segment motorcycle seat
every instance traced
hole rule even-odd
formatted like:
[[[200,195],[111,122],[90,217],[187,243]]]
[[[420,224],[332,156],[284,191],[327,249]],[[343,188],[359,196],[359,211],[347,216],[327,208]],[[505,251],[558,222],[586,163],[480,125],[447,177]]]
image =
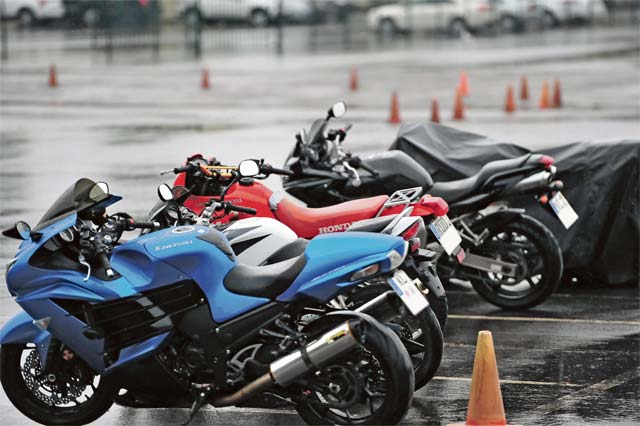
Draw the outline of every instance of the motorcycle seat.
[[[291,286],[306,264],[306,258],[303,252],[302,254],[296,257],[276,263],[263,266],[252,266],[239,264],[230,271],[225,277],[223,283],[226,289],[230,292],[248,296],[264,298],[274,299]]]
[[[455,202],[471,194],[481,188],[484,183],[491,177],[499,173],[517,169],[522,167],[529,162],[543,166],[538,160],[539,155],[527,154],[517,158],[493,161],[484,165],[478,173],[469,177],[463,179],[445,182],[436,182],[428,191],[430,195],[444,198],[449,203]]]
[[[300,255],[304,252],[306,248],[309,243],[309,240],[302,238],[298,238],[298,239],[290,243],[283,246],[271,255],[264,261],[264,265],[272,264],[286,260],[296,257]]]
[[[395,219],[398,215],[389,215],[380,217],[363,220],[353,223],[347,230],[347,232],[372,232],[376,233],[381,231]]]
[[[281,198],[276,204],[271,203],[276,218],[291,228],[301,238],[311,238],[319,234],[344,231],[354,222],[374,217],[389,197],[385,195],[379,196],[366,198],[350,201],[327,207],[317,208],[311,208],[301,205],[286,197]]]

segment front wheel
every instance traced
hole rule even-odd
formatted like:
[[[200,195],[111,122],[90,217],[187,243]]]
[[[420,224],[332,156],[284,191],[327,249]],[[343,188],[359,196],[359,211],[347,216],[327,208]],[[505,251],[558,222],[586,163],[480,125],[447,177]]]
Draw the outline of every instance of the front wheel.
[[[58,352],[59,359],[52,360],[54,365],[51,370],[45,374],[42,370],[35,345],[10,344],[0,347],[0,380],[7,396],[14,406],[23,414],[38,423],[50,425],[77,424],[77,425],[90,423],[100,417],[112,406],[115,388],[93,372],[89,366],[67,349]]]
[[[548,298],[558,287],[563,272],[563,263],[561,250],[557,241],[551,232],[540,222],[523,214],[518,220],[503,225],[497,221],[481,225],[472,226],[472,230],[479,234],[486,228],[490,233],[481,246],[470,250],[471,252],[516,264],[516,277],[509,277],[499,273],[474,270],[470,280],[473,287],[479,295],[489,302],[502,308],[516,310],[525,309],[538,305]]]
[[[411,361],[399,338],[392,332],[381,324],[376,322],[377,326],[369,326],[365,340],[361,347],[344,356],[334,360],[308,379],[306,385],[302,388],[300,401],[296,406],[298,413],[308,424],[317,425],[351,424],[366,425],[385,425],[398,424],[407,412],[413,396],[414,378]]]

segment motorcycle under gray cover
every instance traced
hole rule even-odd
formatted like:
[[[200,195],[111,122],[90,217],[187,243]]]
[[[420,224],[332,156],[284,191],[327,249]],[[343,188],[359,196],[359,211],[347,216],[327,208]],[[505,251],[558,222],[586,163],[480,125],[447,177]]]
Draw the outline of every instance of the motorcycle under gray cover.
[[[563,192],[579,216],[578,220],[567,232],[557,218],[529,196],[511,200],[514,206],[526,208],[528,213],[543,222],[557,238],[562,248],[565,267],[565,277],[574,277],[597,284],[640,283],[640,140],[627,140],[618,142],[596,143],[579,142],[543,149],[538,151],[554,157],[558,172],[556,176],[566,184]],[[401,126],[396,140],[389,148],[404,151],[428,170],[436,182],[460,179],[476,174],[486,162],[520,156],[531,151],[517,145],[499,142],[487,137],[432,123],[408,123]]]

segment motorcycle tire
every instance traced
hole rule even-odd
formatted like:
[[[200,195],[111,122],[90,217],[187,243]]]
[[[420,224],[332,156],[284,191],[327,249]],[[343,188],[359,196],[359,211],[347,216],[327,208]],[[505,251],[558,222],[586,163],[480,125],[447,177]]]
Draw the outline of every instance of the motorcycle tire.
[[[5,392],[10,401],[20,412],[34,421],[46,425],[64,425],[68,424],[81,425],[90,423],[102,416],[113,405],[113,400],[117,390],[101,377],[94,392],[89,398],[78,405],[61,407],[48,405],[32,391],[27,385],[25,377],[22,373],[22,354],[28,349],[25,344],[7,344],[0,347],[0,381]],[[35,362],[40,363],[35,356]],[[47,382],[44,386],[50,385]]]
[[[421,333],[418,342],[423,345],[426,350],[422,352],[416,352],[407,347],[414,368],[415,382],[415,389],[417,390],[425,386],[435,375],[442,361],[444,344],[443,334],[437,319],[431,308],[428,307],[417,316],[413,316],[405,307],[405,313],[409,318],[403,321],[399,319],[391,321],[390,327],[403,339],[407,339],[420,329]],[[388,285],[374,284],[359,289],[353,294],[348,296],[347,303],[352,308],[356,308],[389,290]],[[390,304],[385,304],[368,313],[377,318],[386,317],[393,308]]]
[[[358,356],[363,357],[363,352],[372,355],[378,363],[378,372],[382,372],[384,376],[384,399],[380,407],[368,417],[360,420],[352,418],[348,415],[349,408],[345,409],[346,416],[340,414],[340,410],[318,405],[318,398],[313,396],[313,392],[296,405],[297,412],[307,424],[316,425],[350,424],[371,425],[385,425],[398,424],[406,414],[412,401],[414,390],[414,379],[412,363],[408,354],[398,336],[386,327],[381,325],[377,327],[370,327],[367,332],[363,348],[349,354],[348,357]],[[330,370],[333,365],[323,366],[323,370]],[[343,357],[339,361],[346,361]]]
[[[543,302],[558,288],[563,270],[562,252],[555,237],[541,222],[527,215],[522,215],[518,220],[504,224],[496,221],[482,224],[477,224],[470,226],[474,232],[481,233],[485,228],[489,230],[489,235],[478,249],[485,255],[496,253],[486,249],[488,245],[492,244],[493,238],[510,235],[512,241],[516,235],[520,240],[517,244],[523,244],[525,240],[529,242],[529,249],[521,251],[518,255],[520,263],[516,270],[520,271],[526,268],[525,280],[529,286],[529,290],[514,291],[516,285],[522,284],[522,282],[505,285],[499,284],[502,279],[497,274],[478,271],[474,271],[476,275],[470,276],[470,281],[473,287],[481,297],[490,303],[507,310],[523,310],[537,305]],[[505,250],[499,250],[502,259],[517,261],[513,254]],[[540,275],[537,283],[533,283],[533,277]],[[529,273],[530,269],[538,272],[535,276]]]

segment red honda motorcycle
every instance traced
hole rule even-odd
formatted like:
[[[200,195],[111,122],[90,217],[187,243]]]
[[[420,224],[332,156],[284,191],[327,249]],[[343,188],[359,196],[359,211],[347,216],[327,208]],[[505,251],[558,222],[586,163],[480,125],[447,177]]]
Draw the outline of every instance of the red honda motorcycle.
[[[459,256],[460,260],[464,257],[464,251],[460,249],[460,237],[446,215],[448,211],[448,204],[441,197],[421,196],[422,188],[410,188],[394,192],[391,196],[383,195],[355,200],[320,208],[308,208],[289,196],[283,191],[274,192],[258,181],[273,174],[282,175],[291,175],[291,171],[274,168],[260,160],[260,175],[250,179],[246,178],[230,186],[225,186],[236,166],[222,166],[197,154],[187,159],[186,165],[169,171],[178,174],[173,186],[182,186],[188,188],[192,195],[184,202],[184,206],[199,215],[213,197],[223,197],[227,201],[256,211],[256,216],[273,218],[289,226],[300,238],[312,238],[319,234],[345,231],[356,221],[361,231],[378,232],[383,229],[400,213],[408,207],[412,207],[411,216],[421,216],[433,231],[446,250]],[[254,214],[238,212],[216,219],[216,224],[222,224],[234,220],[250,217]],[[409,231],[414,235],[403,235],[407,241],[413,238],[421,231],[417,228]]]

